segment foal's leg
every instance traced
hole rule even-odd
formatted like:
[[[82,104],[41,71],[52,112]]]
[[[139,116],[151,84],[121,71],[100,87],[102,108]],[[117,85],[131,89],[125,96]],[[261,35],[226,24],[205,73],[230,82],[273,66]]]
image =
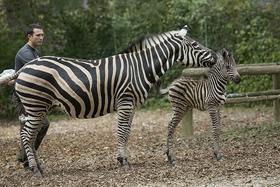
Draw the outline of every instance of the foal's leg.
[[[118,143],[117,144],[117,159],[120,163],[122,167],[123,166],[129,167],[129,163],[127,160],[127,143],[131,129],[131,124],[133,119],[134,113],[134,109],[133,102],[128,100],[126,100],[124,101],[119,103],[118,108],[118,120],[117,139]]]
[[[167,142],[167,148],[166,152],[169,164],[171,165],[175,165],[175,157],[173,151],[173,136],[175,129],[182,119],[184,115],[187,111],[187,110],[186,106],[180,105],[173,105],[173,116],[171,120],[168,125]]]
[[[222,155],[220,151],[220,144],[219,146],[220,140],[219,138],[220,134],[220,107],[218,106],[208,106],[208,109],[207,109],[210,115],[212,122],[212,128],[213,142],[213,146],[214,156],[216,159],[218,161],[222,159]]]

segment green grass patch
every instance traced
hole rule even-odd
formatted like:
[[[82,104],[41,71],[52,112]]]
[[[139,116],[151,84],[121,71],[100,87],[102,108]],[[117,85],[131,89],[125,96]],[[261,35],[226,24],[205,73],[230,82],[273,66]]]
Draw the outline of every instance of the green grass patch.
[[[242,139],[258,137],[263,136],[270,136],[279,135],[280,133],[280,123],[274,123],[270,124],[261,124],[260,126],[256,127],[245,127],[243,128],[230,130],[223,133],[223,139],[228,140],[238,140]]]
[[[140,107],[140,110],[151,110],[160,109],[167,110],[171,109],[171,106],[167,97],[164,97],[160,98],[150,98],[146,100],[144,104]]]

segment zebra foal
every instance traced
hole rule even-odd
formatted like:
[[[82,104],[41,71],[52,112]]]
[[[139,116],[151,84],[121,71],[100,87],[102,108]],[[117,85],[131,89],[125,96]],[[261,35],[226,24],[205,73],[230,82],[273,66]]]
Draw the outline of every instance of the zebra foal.
[[[216,63],[217,59],[217,55],[211,50],[201,45],[187,36],[187,25],[179,30],[171,31],[141,39],[133,44],[123,53],[117,54],[106,58],[95,60],[74,59],[61,57],[49,56],[41,57],[30,62],[15,74],[0,80],[0,85],[16,78],[15,91],[24,107],[25,115],[20,118],[25,124],[20,133],[22,144],[26,153],[30,168],[35,175],[41,176],[43,170],[38,163],[36,152],[34,148],[34,141],[41,126],[43,121],[47,116],[48,111],[54,106],[60,106],[68,114],[72,117],[79,118],[93,118],[117,111],[118,116],[117,141],[117,159],[121,165],[128,166],[126,148],[135,108],[140,105],[146,100],[149,90],[176,62],[186,66],[196,67],[203,66],[210,67]]]
[[[239,73],[237,72],[236,65],[233,55],[225,49],[220,50],[218,53],[218,60],[216,64],[211,68],[208,74],[208,79],[203,81],[193,80],[188,77],[183,76],[173,82],[169,88],[165,90],[161,90],[162,94],[169,92],[169,100],[171,104],[173,112],[172,118],[168,125],[167,144],[167,149],[166,153],[168,158],[168,162],[172,165],[176,164],[175,163],[175,158],[172,147],[173,145],[173,135],[176,127],[182,119],[185,113],[189,110],[194,108],[203,111],[207,110],[209,112],[212,122],[212,130],[214,142],[213,143],[213,147],[214,155],[217,160],[221,160],[222,156],[220,152],[219,142],[220,126],[220,110],[221,106],[225,103],[226,97],[225,89],[228,82],[230,80],[238,84],[241,80]]]

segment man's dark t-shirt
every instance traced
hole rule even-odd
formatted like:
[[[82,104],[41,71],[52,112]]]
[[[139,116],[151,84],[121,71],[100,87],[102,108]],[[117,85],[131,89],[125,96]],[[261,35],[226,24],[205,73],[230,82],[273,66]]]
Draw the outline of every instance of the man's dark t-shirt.
[[[17,53],[15,59],[15,71],[17,71],[23,67],[24,65],[25,64],[32,60],[33,60],[39,57],[39,55],[38,50],[37,50],[33,48],[27,44],[25,44]]]

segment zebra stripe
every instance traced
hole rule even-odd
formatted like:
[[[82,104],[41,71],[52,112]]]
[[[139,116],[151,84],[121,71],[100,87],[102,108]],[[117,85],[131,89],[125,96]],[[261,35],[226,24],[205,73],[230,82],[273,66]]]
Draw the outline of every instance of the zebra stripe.
[[[194,108],[203,111],[208,110],[212,121],[214,145],[214,155],[217,160],[221,160],[222,156],[220,152],[219,142],[220,126],[220,108],[225,102],[226,98],[225,91],[228,80],[230,80],[238,84],[241,80],[236,68],[236,64],[232,54],[225,49],[222,49],[218,54],[218,58],[217,62],[210,70],[208,74],[208,79],[203,81],[193,80],[188,77],[182,77],[172,83],[169,89],[169,99],[172,106],[173,116],[171,120],[168,125],[167,146],[167,156],[170,164],[175,165],[175,159],[172,148],[173,146],[173,135],[176,127],[180,122],[187,111]],[[162,90],[161,93],[166,93],[166,91]]]
[[[177,61],[186,66],[211,66],[216,63],[216,54],[184,35],[181,35],[187,32],[184,28],[179,31],[172,31],[157,35],[145,38],[133,44],[123,53],[102,59],[94,60],[75,59],[50,56],[41,57],[34,61],[27,64],[20,72],[16,81],[15,90],[19,97],[24,107],[26,113],[25,120],[25,125],[21,133],[21,137],[26,151],[30,166],[35,174],[41,175],[41,170],[36,161],[37,157],[32,146],[41,122],[45,119],[50,108],[54,106],[59,106],[64,109],[66,113],[73,117],[80,118],[92,118],[104,115],[114,111],[118,111],[118,132],[117,130],[118,143],[117,147],[118,151],[117,157],[122,165],[127,165],[126,147],[134,112],[135,107],[144,103],[152,86]]]

